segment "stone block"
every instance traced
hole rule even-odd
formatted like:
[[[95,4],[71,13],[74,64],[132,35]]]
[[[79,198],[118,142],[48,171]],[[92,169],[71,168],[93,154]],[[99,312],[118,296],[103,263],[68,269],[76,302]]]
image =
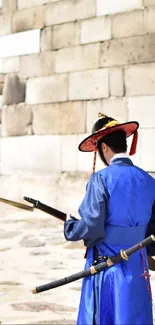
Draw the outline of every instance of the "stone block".
[[[80,72],[71,73],[69,77],[69,99],[71,100],[75,100],[94,99],[108,97],[109,95],[109,82],[108,80],[109,78],[107,69],[99,69],[97,70],[92,70]]]
[[[135,11],[127,12],[125,13],[117,14],[112,17],[112,34],[113,38],[129,37],[131,36],[138,35],[142,35],[146,33],[146,27],[144,23],[144,20],[143,11],[137,10]]]
[[[113,97],[111,98],[110,98],[102,100],[88,101],[87,104],[87,110],[86,117],[87,115],[86,126],[86,132],[91,133],[93,125],[98,118],[98,113],[100,112],[105,114],[111,117],[116,119],[121,122],[124,122],[128,120],[128,114],[126,100],[125,98],[117,98]]]
[[[10,13],[6,13],[8,14],[0,15],[0,36],[6,35],[7,34],[11,34],[12,32],[12,17]]]
[[[7,58],[3,58],[2,61],[2,65],[1,72],[5,74],[9,73],[18,72],[19,72],[19,57],[11,57]]]
[[[154,6],[155,4],[155,0],[143,0],[143,2],[144,6],[148,7],[149,6]]]
[[[53,49],[58,49],[66,47],[78,45],[80,42],[80,26],[79,22],[70,22],[72,23],[61,24],[63,25],[58,25],[53,27]]]
[[[129,120],[136,120],[140,123],[140,127],[143,128],[155,128],[155,119],[152,117],[154,117],[155,105],[155,96],[138,96],[134,97],[129,97],[128,100]]]
[[[77,136],[75,135],[63,135],[65,136],[61,136],[61,171],[69,171],[69,172],[78,170],[77,169]]]
[[[153,8],[149,8],[144,11],[144,20],[145,28],[147,33],[155,33],[155,23],[154,25],[155,17],[155,7],[151,7]]]
[[[102,41],[107,40],[111,38],[111,20],[110,16],[102,16],[104,17],[95,18],[87,20],[82,21],[81,24],[81,43],[84,44],[89,43]]]
[[[0,111],[2,109],[3,103],[3,97],[4,96],[0,95]]]
[[[31,107],[26,105],[23,103],[17,105],[5,106],[4,104],[2,111],[2,135],[3,137],[12,136],[26,135],[29,134],[30,129],[30,125],[32,122],[32,118]]]
[[[1,139],[1,170],[2,174],[11,174],[15,172],[32,172],[35,174],[39,173],[44,173],[48,174],[49,173],[60,172],[60,136],[20,136],[18,137],[9,137]]]
[[[36,29],[40,29],[43,28],[44,25],[43,20],[43,7],[33,7],[33,8],[17,11],[16,10],[13,14],[12,20],[13,28],[13,33],[16,33],[28,30]]]
[[[155,91],[155,64],[153,63],[149,63],[151,64],[136,65],[125,68],[125,83],[126,95],[129,96],[135,96],[150,95],[154,95]]]
[[[59,0],[28,0],[30,1],[24,0],[17,0],[17,5],[19,10],[20,9],[31,7],[38,6],[44,4],[50,3],[52,2],[61,1]]]
[[[132,0],[128,1],[116,0],[118,1],[112,0],[106,1],[100,0],[96,0],[97,17],[98,16],[113,14],[120,12],[123,12],[132,10],[142,8],[142,0]]]
[[[148,172],[154,172],[155,170],[154,160],[155,154],[155,128],[151,128],[153,129],[142,129],[141,132],[141,168],[145,169]]]
[[[113,66],[120,65],[125,65],[143,63],[148,62],[152,62],[154,61],[155,51],[155,47],[154,42],[155,36],[154,34],[150,35],[138,36],[127,38],[120,39],[116,39],[109,41],[105,41],[101,46],[101,53],[100,66],[103,67]]]
[[[139,128],[138,133],[138,140],[136,154],[135,153],[132,157],[131,155],[130,158],[135,165],[141,168],[142,165],[141,164],[142,157],[141,156],[141,131]],[[128,155],[130,150],[133,137],[134,136],[131,136],[127,138],[127,154],[128,152]]]
[[[32,30],[5,36],[0,37],[0,57],[2,58],[16,56],[25,55],[23,54],[39,53],[40,51],[40,31],[41,30],[37,29],[36,30]]]
[[[124,85],[123,74],[123,70],[119,68],[113,68],[109,69],[109,77],[110,91],[110,95],[113,96],[123,96],[124,94]]]
[[[0,82],[0,94],[1,96],[3,92],[3,88],[4,84]]]
[[[44,51],[52,50],[53,46],[53,27],[47,27],[43,29],[41,35],[41,50]]]
[[[47,77],[29,79],[27,82],[26,95],[26,99],[27,103],[32,104],[50,103],[54,102],[58,102],[67,101],[68,97],[68,77],[65,73],[61,75],[55,75]]]
[[[19,103],[24,102],[25,98],[25,86],[24,82],[20,81],[19,77],[15,74],[10,74],[6,76],[4,85],[3,94],[3,103],[6,105],[18,104]]]
[[[78,150],[77,153],[77,171],[79,171],[90,172],[90,176],[92,172],[93,160],[93,156],[94,156],[93,152],[82,152]],[[87,136],[91,135],[89,134],[83,133],[85,134],[78,135],[77,138],[77,148],[78,146],[82,140],[84,140]]]
[[[37,105],[32,107],[33,113],[33,128],[34,134],[42,135],[55,134],[76,134],[80,133],[85,132],[85,112],[86,110],[84,102],[66,102],[64,103],[57,104]]]
[[[2,7],[3,13],[14,12],[12,11],[16,10],[17,2],[17,0],[4,0],[6,1],[3,0],[3,9]]]
[[[2,95],[3,91],[4,82],[5,78],[5,75],[4,74],[0,74],[0,95]]]
[[[61,50],[57,51],[55,59],[55,69],[56,73],[70,72],[75,71],[85,70],[94,69],[99,67],[100,46],[100,44],[90,44],[88,45],[80,46],[61,49]]]
[[[72,21],[80,20],[88,18],[93,17],[96,15],[96,1],[94,0],[62,0],[64,1],[53,2],[53,3],[46,6],[45,8],[44,21],[46,26],[56,25],[59,24]]]
[[[52,52],[43,52],[39,54],[34,54],[26,56],[21,56],[20,59],[20,77],[23,78],[29,78],[39,76],[52,75],[54,71],[54,53]]]

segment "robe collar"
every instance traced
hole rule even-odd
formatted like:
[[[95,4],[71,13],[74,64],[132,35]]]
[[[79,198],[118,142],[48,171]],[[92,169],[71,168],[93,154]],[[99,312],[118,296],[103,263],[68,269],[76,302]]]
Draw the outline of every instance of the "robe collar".
[[[112,158],[110,162],[110,165],[115,164],[129,165],[133,165],[133,163],[129,157],[126,153],[117,153],[119,154],[115,154]]]

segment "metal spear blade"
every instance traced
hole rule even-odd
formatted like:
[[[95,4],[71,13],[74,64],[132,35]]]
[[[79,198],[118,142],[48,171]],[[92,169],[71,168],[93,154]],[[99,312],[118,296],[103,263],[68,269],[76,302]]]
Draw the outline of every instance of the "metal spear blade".
[[[30,211],[33,211],[34,210],[34,206],[30,206],[17,202],[9,200],[2,198],[0,198],[0,202],[13,206],[18,208]]]

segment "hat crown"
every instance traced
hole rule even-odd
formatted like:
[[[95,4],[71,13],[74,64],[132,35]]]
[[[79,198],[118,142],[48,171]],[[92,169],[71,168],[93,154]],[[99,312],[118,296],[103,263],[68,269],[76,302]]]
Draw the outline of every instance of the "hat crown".
[[[95,122],[92,129],[92,133],[96,133],[97,132],[106,126],[109,122],[114,121],[116,120],[111,117],[105,116],[107,117],[100,118]]]

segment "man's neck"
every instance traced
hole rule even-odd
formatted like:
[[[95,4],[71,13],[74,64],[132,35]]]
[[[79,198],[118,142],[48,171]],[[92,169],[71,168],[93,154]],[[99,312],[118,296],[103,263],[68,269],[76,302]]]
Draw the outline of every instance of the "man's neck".
[[[129,158],[128,154],[124,152],[125,153],[118,153],[114,154],[110,161],[110,164],[114,159],[123,158]]]

